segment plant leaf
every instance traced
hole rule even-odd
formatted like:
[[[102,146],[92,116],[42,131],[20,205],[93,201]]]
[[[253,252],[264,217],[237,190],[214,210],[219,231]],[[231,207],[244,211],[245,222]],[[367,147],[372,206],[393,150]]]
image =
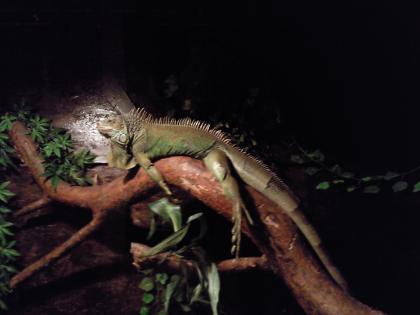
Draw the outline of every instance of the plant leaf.
[[[413,188],[413,192],[419,192],[420,190],[420,181],[416,183]]]
[[[392,187],[392,190],[395,192],[400,192],[406,190],[408,187],[408,183],[404,181],[399,181],[395,183],[394,183]]]
[[[149,293],[145,293],[144,292],[143,297],[142,299],[144,303],[149,304],[153,302],[155,298],[153,294]]]
[[[166,313],[168,313],[170,304],[170,301],[177,287],[181,280],[181,277],[178,275],[172,275],[170,279],[170,281],[166,287],[165,293],[164,296],[164,309]]]
[[[168,280],[168,274],[164,273],[157,273],[156,275],[156,279],[160,284],[165,285]]]
[[[220,279],[218,271],[216,266],[213,262],[208,269],[207,273],[208,285],[208,292],[209,296],[213,315],[217,315],[218,313],[217,306],[218,306],[220,290]]]
[[[166,198],[162,198],[158,200],[148,204],[148,206],[151,210],[154,213],[161,217],[163,220],[171,222],[175,233],[181,228],[182,224],[182,218],[181,209],[179,206],[172,203]]]
[[[6,114],[0,117],[0,132],[6,131],[11,129],[13,121],[17,120],[15,119],[17,118],[13,115],[6,113]]]
[[[340,175],[341,175],[342,170],[340,165],[336,164],[334,165],[333,166],[329,168],[329,171],[335,174]]]
[[[60,180],[59,176],[55,175],[51,177],[51,184],[54,190],[56,190],[59,182]]]
[[[303,164],[304,162],[303,158],[301,156],[297,155],[291,155],[290,160],[294,163],[299,164]]]
[[[388,181],[400,176],[400,174],[395,172],[390,171],[388,172],[384,175],[384,179]]]
[[[152,291],[154,288],[154,283],[152,278],[148,277],[144,277],[141,281],[139,285],[139,288],[147,292]]]
[[[165,239],[153,247],[148,251],[141,256],[145,256],[143,257],[155,255],[168,250],[169,249],[174,247],[180,243],[184,238],[186,236],[190,226],[189,223],[182,228]]]
[[[307,156],[312,159],[317,161],[322,162],[325,160],[325,155],[318,149],[311,153],[308,153]]]
[[[330,183],[328,181],[324,181],[320,183],[316,186],[316,189],[321,190],[326,190],[330,188]]]
[[[305,169],[305,173],[311,176],[312,176],[319,172],[320,170],[319,168],[315,167],[308,167]]]
[[[341,177],[348,178],[352,178],[354,177],[354,173],[348,172],[342,172],[341,175]]]
[[[368,193],[372,194],[379,193],[380,191],[380,187],[376,185],[368,185],[370,186],[366,186],[363,190],[364,193]]]
[[[353,186],[348,186],[346,189],[347,192],[351,192],[357,189],[357,187],[352,185]]]

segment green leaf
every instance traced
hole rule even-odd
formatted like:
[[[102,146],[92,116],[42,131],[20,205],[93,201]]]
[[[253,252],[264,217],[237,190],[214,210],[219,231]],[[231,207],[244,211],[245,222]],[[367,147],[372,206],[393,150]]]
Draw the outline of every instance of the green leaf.
[[[11,211],[10,209],[3,206],[0,206],[0,214],[6,214],[11,212]]]
[[[408,183],[404,181],[399,181],[395,183],[394,183],[392,187],[392,190],[395,192],[400,192],[406,190],[408,187]]]
[[[1,248],[0,250],[1,254],[11,259],[15,259],[13,258],[16,257],[20,256],[20,254],[17,250],[5,248]]]
[[[164,309],[166,313],[168,313],[171,299],[173,295],[181,280],[181,277],[178,275],[172,275],[170,279],[170,281],[166,287],[164,297]]]
[[[208,292],[209,296],[213,315],[217,315],[218,313],[217,308],[219,300],[220,288],[220,279],[218,271],[216,266],[213,262],[208,269],[207,271],[208,287]]]
[[[155,233],[156,231],[156,216],[152,211],[150,214],[150,225],[147,237],[147,240],[151,239]]]
[[[320,183],[316,186],[316,189],[321,190],[328,190],[330,187],[330,183],[328,181],[324,181]]]
[[[312,176],[319,172],[320,170],[319,168],[315,167],[308,167],[305,169],[305,173],[311,176]]]
[[[143,297],[142,299],[144,303],[149,304],[153,302],[155,298],[153,294],[149,293],[145,293],[144,292]]]
[[[165,285],[168,280],[168,274],[164,273],[157,273],[156,275],[156,279],[160,284]]]
[[[384,179],[388,181],[400,176],[400,174],[395,172],[390,171],[388,172],[384,175]]]
[[[147,269],[143,269],[139,271],[144,275],[150,275],[153,271],[153,269],[151,268]]]
[[[348,172],[342,172],[341,175],[343,178],[349,179],[354,177],[354,173]]]
[[[147,292],[152,291],[154,288],[154,282],[152,278],[148,277],[144,277],[141,281],[139,285],[139,288]]]
[[[373,178],[371,176],[367,176],[360,179],[364,182],[366,182],[371,181]]]
[[[342,170],[340,165],[336,164],[334,165],[333,166],[329,168],[329,171],[335,174],[340,175],[341,175]]]
[[[181,228],[182,224],[182,218],[181,209],[179,206],[172,203],[166,198],[162,198],[158,200],[149,204],[148,205],[152,212],[156,214],[161,217],[165,221],[170,221],[172,224],[175,232]]]
[[[174,247],[180,243],[185,237],[186,236],[190,226],[190,224],[187,224],[182,228],[165,239],[150,249],[145,253],[141,256],[150,256],[155,255],[168,250],[169,249]]]
[[[340,184],[346,182],[343,180],[333,180],[333,184]]]
[[[0,310],[8,311],[6,310],[8,310],[7,306],[3,300],[3,299],[0,298]]]
[[[315,160],[316,161],[323,162],[325,159],[325,155],[318,149],[311,153],[308,153],[307,156],[311,159]]]
[[[59,147],[57,146],[53,146],[52,150],[54,154],[58,157],[61,157],[61,151]]]
[[[364,194],[365,193],[375,194],[380,192],[380,187],[379,187],[376,185],[368,185],[370,186],[366,186],[363,190]]]
[[[202,217],[203,215],[203,213],[201,212],[194,214],[188,217],[187,222],[187,224],[192,222]]]
[[[139,313],[141,315],[148,315],[150,314],[150,310],[149,307],[145,306],[142,306]]]
[[[419,192],[420,190],[420,181],[416,183],[413,188],[413,192]]]
[[[0,149],[0,166],[8,167],[9,166],[16,168],[16,166],[9,157],[9,154],[14,152],[13,148],[11,148],[11,147],[7,145]]]
[[[357,187],[352,185],[353,186],[348,186],[346,189],[347,192],[351,192],[357,189]]]
[[[192,296],[189,304],[193,304],[195,302],[199,301],[203,292],[204,288],[204,282],[202,281],[200,281],[198,285],[193,289]]]
[[[15,122],[16,118],[14,115],[8,114],[6,114],[0,117],[0,132],[7,131],[11,129],[14,120]]]
[[[7,186],[11,183],[7,181],[0,184],[0,201],[7,203],[8,200],[15,195],[15,194],[8,190],[7,187]]]
[[[0,146],[4,147],[5,145],[6,147],[7,143],[8,139],[9,139],[7,134],[5,133],[0,133]]]
[[[4,190],[5,189],[9,186],[10,182],[8,181],[1,183],[0,186],[0,190]]]
[[[304,162],[303,158],[301,156],[297,155],[291,155],[290,160],[294,163],[299,164],[303,164]]]
[[[58,186],[58,184],[60,180],[59,176],[55,175],[51,177],[51,184],[54,190],[56,190]]]

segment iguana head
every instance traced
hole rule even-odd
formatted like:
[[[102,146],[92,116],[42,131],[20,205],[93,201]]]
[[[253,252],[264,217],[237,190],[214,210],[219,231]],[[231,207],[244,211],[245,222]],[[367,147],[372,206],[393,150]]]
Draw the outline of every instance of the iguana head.
[[[116,143],[122,146],[126,146],[129,141],[129,137],[127,127],[125,121],[121,115],[115,115],[107,118],[101,121],[97,124],[97,128],[100,133],[107,138],[108,138],[114,143]]]
[[[126,123],[124,119],[121,115],[115,115],[107,118],[101,121],[97,124],[97,128],[100,133],[107,138],[109,138],[111,143],[110,150],[108,156],[108,166],[115,167],[125,169],[133,168],[136,164],[135,160],[131,153],[130,149],[128,148],[129,140],[129,136],[127,127]]]

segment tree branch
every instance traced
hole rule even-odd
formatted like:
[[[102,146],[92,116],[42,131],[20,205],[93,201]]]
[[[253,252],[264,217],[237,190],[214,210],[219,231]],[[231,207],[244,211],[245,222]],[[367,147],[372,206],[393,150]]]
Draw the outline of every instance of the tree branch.
[[[51,199],[47,196],[44,196],[39,199],[35,201],[30,203],[19,209],[12,214],[16,217],[26,215],[43,207],[51,203]]]
[[[150,248],[149,246],[138,243],[131,243],[131,247],[130,252],[132,253],[134,265],[137,269],[142,269],[159,264],[163,264],[164,268],[170,271],[181,271],[181,263],[183,263],[189,268],[193,269],[194,267],[192,262],[179,256],[168,253],[163,253],[151,256],[142,257]],[[230,259],[221,261],[217,263],[218,270],[223,273],[240,272],[252,269],[271,270],[265,257],[261,256],[262,257],[243,257],[236,259]]]
[[[286,214],[276,205],[251,187],[245,187],[255,206],[261,224],[251,229],[243,222],[243,232],[247,234],[267,259],[269,265],[275,274],[282,278],[306,313],[326,315],[383,314],[366,306],[346,293],[333,282],[307,248],[304,241],[295,227]],[[14,287],[31,275],[27,270],[37,271],[45,264],[55,259],[77,244],[98,227],[101,221],[94,218],[104,218],[109,213],[116,209],[130,205],[156,185],[141,169],[130,179],[121,177],[104,185],[89,187],[75,187],[61,181],[55,191],[52,187],[50,181],[46,181],[42,175],[43,171],[42,161],[38,155],[36,146],[27,134],[25,127],[20,123],[14,123],[10,136],[18,152],[39,185],[51,199],[71,205],[90,209],[93,214],[93,221],[87,225],[91,227],[89,233],[78,231],[80,237],[74,236],[35,263],[35,268],[30,266],[12,279],[11,285]],[[193,196],[200,200],[228,220],[232,217],[230,201],[223,195],[222,189],[213,177],[205,168],[202,162],[186,157],[171,157],[157,161],[155,165],[169,184],[174,185],[188,192]]]

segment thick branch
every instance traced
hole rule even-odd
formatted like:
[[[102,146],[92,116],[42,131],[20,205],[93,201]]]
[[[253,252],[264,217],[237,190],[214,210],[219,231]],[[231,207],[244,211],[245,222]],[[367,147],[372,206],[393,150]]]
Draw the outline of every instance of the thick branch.
[[[243,226],[243,230],[267,258],[270,266],[275,273],[283,279],[294,295],[297,301],[308,314],[338,315],[371,314],[384,314],[370,308],[356,300],[342,290],[333,282],[307,248],[299,233],[286,214],[281,209],[251,187],[245,187],[254,202],[262,225],[251,231],[245,222]],[[27,135],[24,126],[19,123],[15,123],[10,133],[11,138],[17,150],[40,186],[51,199],[72,205],[91,209],[94,216],[106,214],[116,208],[129,205],[153,187],[155,183],[141,170],[131,179],[119,178],[107,184],[91,187],[74,187],[64,183],[59,184],[57,190],[52,189],[50,181],[45,181],[42,175],[43,171],[42,162],[37,153],[35,145]],[[186,157],[171,157],[154,163],[167,182],[187,191],[227,219],[231,219],[231,203],[223,194],[221,187],[204,167],[202,162]]]

